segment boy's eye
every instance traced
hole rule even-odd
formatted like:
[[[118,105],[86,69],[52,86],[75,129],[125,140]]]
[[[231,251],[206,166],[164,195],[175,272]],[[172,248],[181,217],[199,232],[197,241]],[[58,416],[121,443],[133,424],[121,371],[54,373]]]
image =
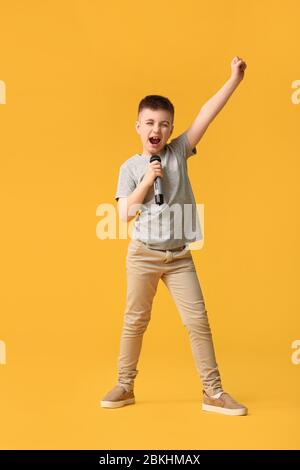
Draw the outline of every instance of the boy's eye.
[[[163,124],[164,127],[168,127],[168,124]],[[148,122],[149,123],[145,123],[148,125],[152,125],[152,123]]]

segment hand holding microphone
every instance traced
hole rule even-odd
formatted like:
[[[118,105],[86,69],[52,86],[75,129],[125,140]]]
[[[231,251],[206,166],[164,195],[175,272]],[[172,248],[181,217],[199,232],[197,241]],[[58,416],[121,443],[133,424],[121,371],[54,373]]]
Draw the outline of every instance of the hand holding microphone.
[[[163,177],[163,172],[161,164],[161,160],[158,155],[154,155],[150,157],[150,162],[144,177],[145,183],[150,187],[153,183],[154,187],[155,202],[160,205],[164,203],[163,199],[162,184],[161,178]]]

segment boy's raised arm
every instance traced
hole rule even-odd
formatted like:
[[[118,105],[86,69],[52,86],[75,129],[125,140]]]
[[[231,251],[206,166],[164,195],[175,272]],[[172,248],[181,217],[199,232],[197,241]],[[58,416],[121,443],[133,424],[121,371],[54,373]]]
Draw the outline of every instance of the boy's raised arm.
[[[188,130],[186,132],[187,138],[191,147],[194,148],[199,142],[209,125],[215,117],[224,106],[233,92],[244,77],[244,72],[247,66],[243,60],[236,55],[231,62],[231,76],[219,90],[216,94],[211,97],[201,108],[199,113]]]

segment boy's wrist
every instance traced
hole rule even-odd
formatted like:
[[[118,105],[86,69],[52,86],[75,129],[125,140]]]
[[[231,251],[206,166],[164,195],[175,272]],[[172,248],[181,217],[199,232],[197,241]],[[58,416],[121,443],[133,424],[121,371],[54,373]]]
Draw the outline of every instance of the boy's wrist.
[[[147,183],[144,179],[140,182],[140,187],[147,189],[150,189],[151,185],[152,187],[152,182],[151,184]]]
[[[236,85],[240,85],[238,84],[242,81],[243,77],[239,77],[234,75],[231,75],[228,81]]]

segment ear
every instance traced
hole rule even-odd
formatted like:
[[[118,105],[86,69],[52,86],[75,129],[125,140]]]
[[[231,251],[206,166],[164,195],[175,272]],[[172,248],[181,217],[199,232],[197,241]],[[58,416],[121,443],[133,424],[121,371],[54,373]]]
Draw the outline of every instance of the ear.
[[[139,121],[136,121],[135,124],[135,128],[137,133],[140,134],[139,129],[140,125]]]

